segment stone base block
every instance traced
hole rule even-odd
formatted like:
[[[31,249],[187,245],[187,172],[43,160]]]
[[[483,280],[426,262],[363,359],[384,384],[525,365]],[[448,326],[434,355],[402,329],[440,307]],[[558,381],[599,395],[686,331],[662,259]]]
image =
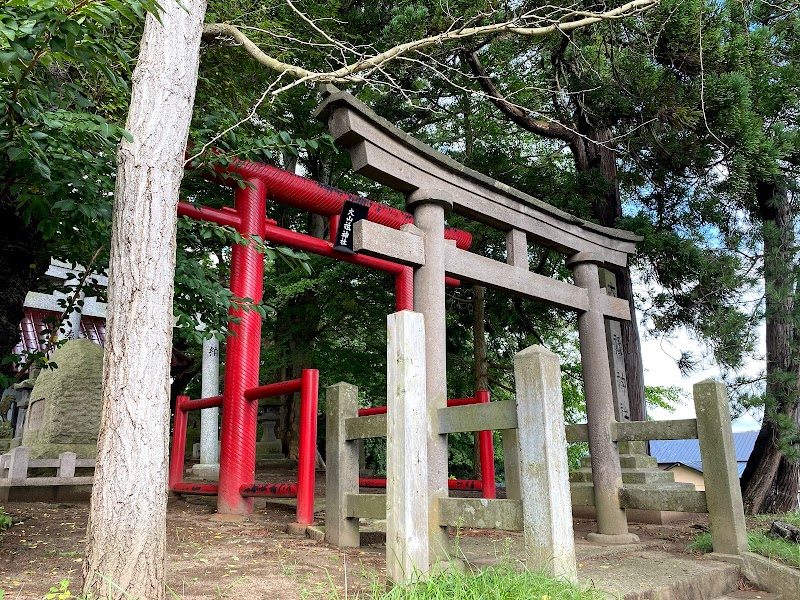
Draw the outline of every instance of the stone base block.
[[[318,526],[307,526],[306,533],[309,538],[315,541],[324,541],[325,537],[325,527],[317,525]]]
[[[192,466],[191,472],[193,476],[206,480],[213,481],[218,481],[219,477],[219,472],[220,464],[206,464],[200,463]]]
[[[294,522],[288,524],[286,530],[288,535],[301,537],[306,537],[309,528],[313,527],[317,524],[303,524]],[[324,531],[323,536],[324,538]]]
[[[586,537],[587,541],[598,544],[609,545],[614,545],[637,544],[640,540],[638,536],[630,533],[613,535],[596,533],[589,533]]]
[[[635,523],[665,525],[686,521],[700,522],[702,523],[707,522],[708,516],[703,513],[680,512],[636,509],[626,509],[627,523]],[[593,506],[572,506],[572,513],[574,518],[587,519],[596,519],[596,514]]]

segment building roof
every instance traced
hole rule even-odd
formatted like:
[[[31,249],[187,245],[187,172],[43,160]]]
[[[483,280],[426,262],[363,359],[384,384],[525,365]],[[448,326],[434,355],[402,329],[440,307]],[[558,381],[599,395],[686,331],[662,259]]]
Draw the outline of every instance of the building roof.
[[[669,465],[682,464],[699,472],[703,471],[698,439],[692,440],[654,440],[650,442],[650,452],[660,465]],[[759,431],[733,432],[733,437],[739,477],[742,473],[754,446]]]
[[[12,353],[19,354],[26,351],[31,352],[42,351],[46,345],[47,333],[52,326],[49,322],[60,316],[59,312],[26,307],[23,318],[20,324],[21,334],[21,340],[14,349]],[[89,316],[83,314],[81,320],[81,337],[88,339],[103,346],[105,341],[105,319],[101,317]]]

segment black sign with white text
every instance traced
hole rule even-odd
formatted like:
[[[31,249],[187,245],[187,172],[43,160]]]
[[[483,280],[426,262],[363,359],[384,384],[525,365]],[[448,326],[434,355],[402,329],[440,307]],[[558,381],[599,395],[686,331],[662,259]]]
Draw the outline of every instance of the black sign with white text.
[[[340,216],[339,223],[334,246],[335,250],[344,252],[353,253],[353,226],[358,220],[366,219],[369,211],[369,207],[350,201],[345,201]]]

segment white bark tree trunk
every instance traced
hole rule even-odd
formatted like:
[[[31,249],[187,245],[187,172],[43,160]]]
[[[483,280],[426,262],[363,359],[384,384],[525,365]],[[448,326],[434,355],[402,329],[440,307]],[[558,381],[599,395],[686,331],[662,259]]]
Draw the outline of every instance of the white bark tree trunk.
[[[165,0],[160,22],[148,14],[133,80],[131,103],[126,127],[133,137],[133,142],[122,142],[118,155],[118,174],[114,203],[103,393],[103,410],[84,564],[84,591],[103,598],[164,599],[169,417],[169,378],[172,335],[172,304],[174,284],[176,212],[186,144],[196,89],[201,34],[207,0],[183,0],[184,10],[176,0]]]

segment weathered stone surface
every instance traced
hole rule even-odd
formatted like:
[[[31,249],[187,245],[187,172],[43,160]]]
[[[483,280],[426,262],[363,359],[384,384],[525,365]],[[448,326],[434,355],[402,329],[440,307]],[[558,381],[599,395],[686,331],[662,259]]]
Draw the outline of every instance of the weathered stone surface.
[[[58,368],[41,372],[31,393],[23,436],[22,445],[30,448],[31,458],[58,456],[61,452],[72,451],[80,458],[92,458],[95,454],[102,407],[101,399],[103,348],[87,339],[70,340],[52,354],[51,361],[57,364]]]
[[[341,382],[327,388],[326,393],[326,458],[327,462],[326,477],[325,539],[328,543],[338,546],[358,546],[360,542],[358,518],[348,518],[345,497],[349,494],[357,494],[359,490],[358,482],[359,470],[358,445],[346,439],[345,424],[347,420],[356,419],[358,408],[358,387]]]
[[[429,454],[426,450],[429,424],[428,419],[429,400],[426,396],[426,358],[425,341],[426,325],[421,314],[409,311],[403,311],[387,316],[387,471],[386,524],[387,576],[394,582],[409,582],[429,571],[431,552],[429,530],[429,513],[432,495],[428,476]],[[435,528],[439,529],[437,502]]]
[[[567,444],[565,437],[560,365],[557,355],[539,346],[532,346],[516,354],[514,359],[519,441],[518,455],[522,497],[523,526],[528,567],[547,572],[555,576],[577,581],[571,501],[566,454]]]
[[[707,500],[705,492],[695,490],[691,484],[668,483],[668,484],[627,485],[621,490],[620,495],[622,505],[628,508],[701,513],[707,512]]]
[[[697,427],[705,484],[713,548],[715,552],[734,555],[748,551],[748,542],[732,432],[729,405],[724,384],[710,380],[706,380],[692,386],[697,420]]]
[[[439,500],[441,524],[456,527],[491,529],[513,531],[523,531],[523,523],[522,502],[518,500],[471,498],[443,498]]]
[[[761,588],[773,593],[780,594],[783,600],[795,599],[800,597],[800,569],[796,569],[778,563],[768,558],[748,552],[742,553],[744,575],[751,581]]]

